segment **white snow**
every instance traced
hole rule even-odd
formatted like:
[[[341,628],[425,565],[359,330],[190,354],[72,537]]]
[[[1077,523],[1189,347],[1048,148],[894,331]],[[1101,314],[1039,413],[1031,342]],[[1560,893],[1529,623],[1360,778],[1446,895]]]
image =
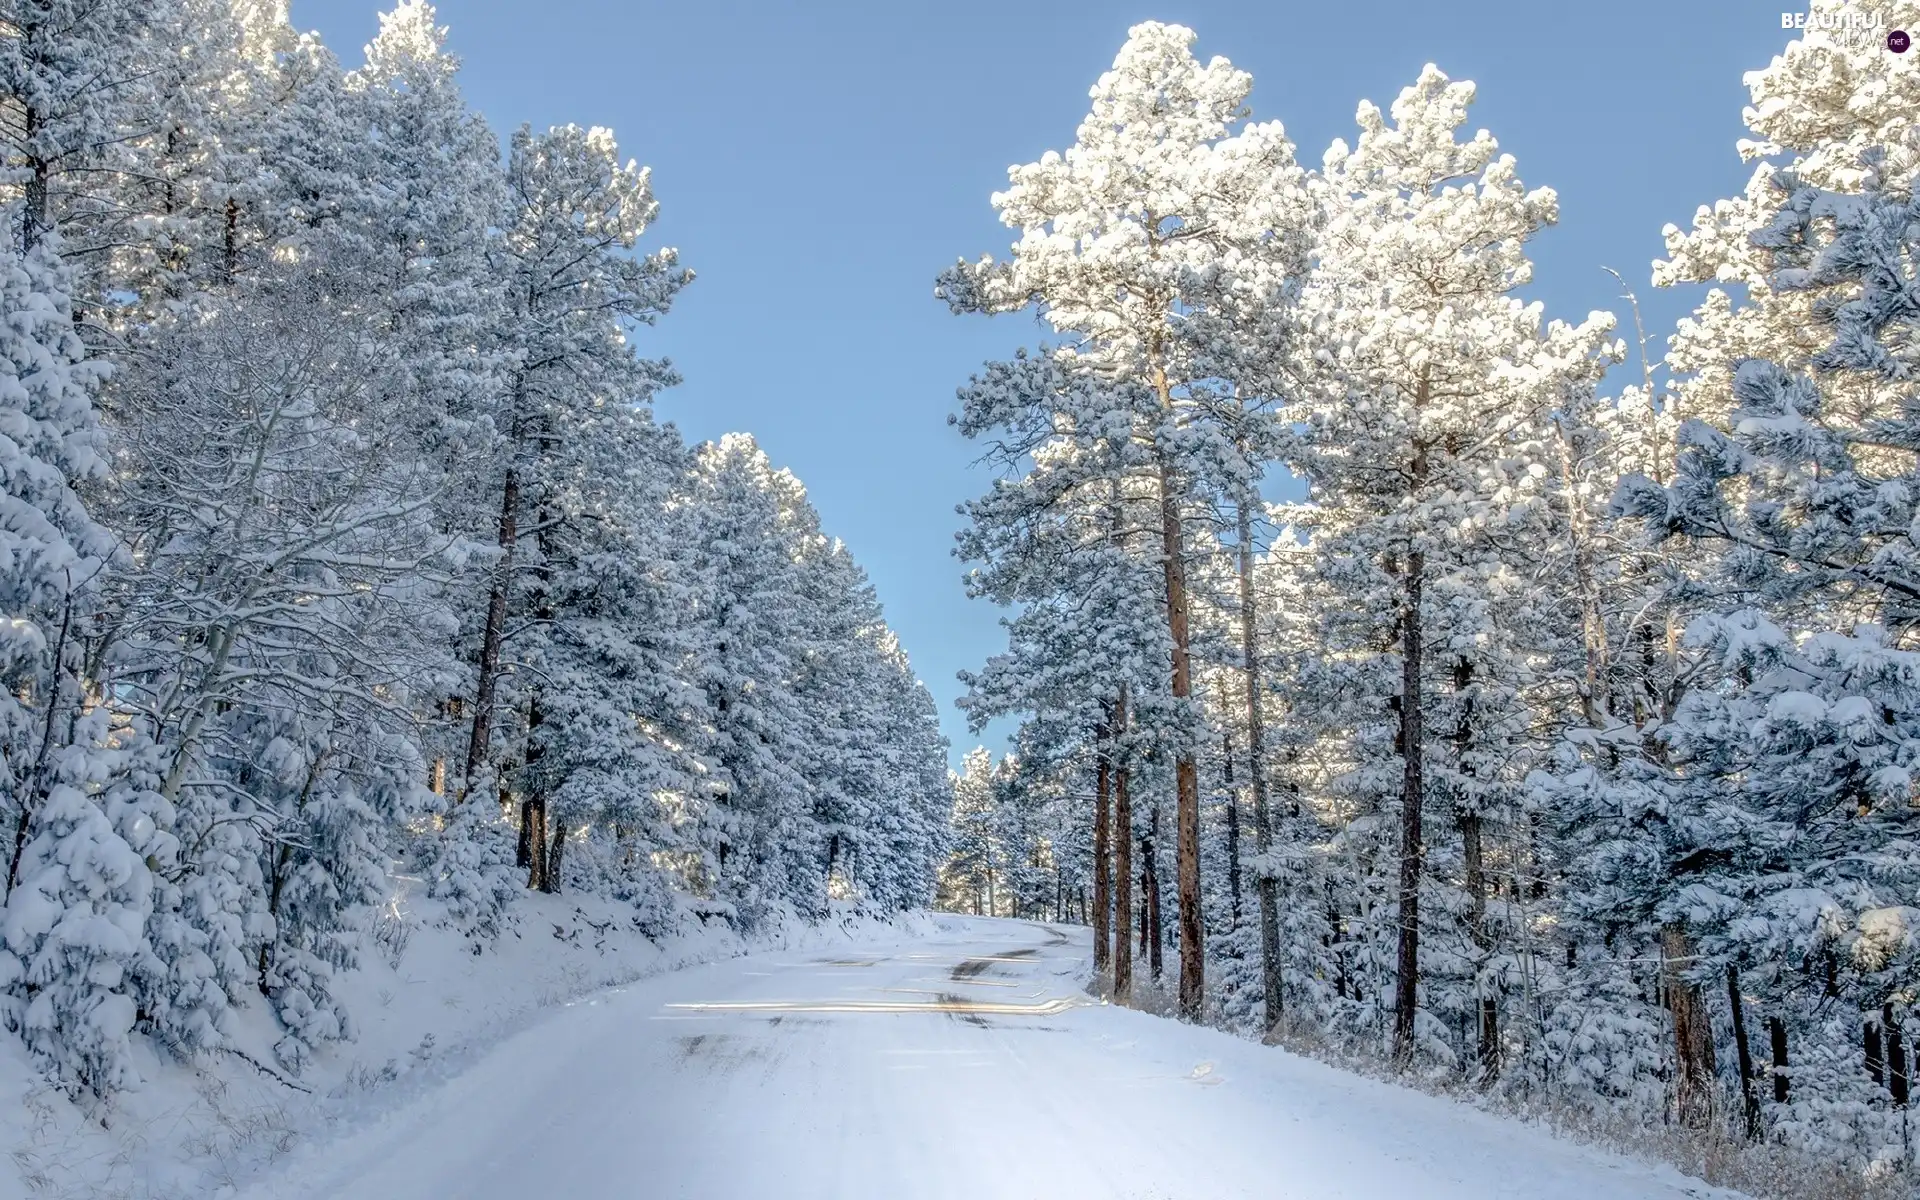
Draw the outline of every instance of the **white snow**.
[[[555,1024],[546,1018],[574,1002],[590,1010],[607,1002],[607,989],[688,966],[779,947],[828,953],[933,928],[924,914],[906,913],[889,924],[836,909],[836,919],[816,926],[788,920],[747,942],[720,922],[685,922],[685,932],[655,944],[634,928],[632,905],[593,896],[526,893],[516,898],[513,926],[478,956],[464,937],[437,923],[438,902],[401,892],[377,935],[366,940],[360,967],[337,976],[337,990],[356,1021],[356,1038],[317,1049],[295,1089],[237,1055],[209,1051],[190,1064],[161,1058],[146,1039],[135,1039],[143,1084],[116,1097],[102,1128],[45,1086],[18,1039],[0,1037],[0,1197],[124,1197],[153,1200],[224,1195],[319,1138],[412,1101],[464,1088],[463,1076],[496,1061],[495,1049],[521,1046],[518,1035]],[[233,1042],[256,1063],[275,1069],[271,1046],[283,1034],[259,999],[237,1011]],[[339,1193],[378,1200],[380,1192]]]
[[[650,1200],[891,1200],[1079,1198],[1321,1200],[1368,1197],[1615,1200],[1728,1195],[1672,1172],[1560,1140],[1543,1131],[1452,1102],[1358,1076],[1217,1032],[1090,1001],[1085,992],[1088,932],[1023,922],[945,916],[829,950],[782,949],[674,973],[587,995],[508,1037],[462,1072],[429,1089],[344,1111],[335,1141],[307,1144],[240,1192],[248,1200],[347,1197],[411,1198],[644,1197]]]

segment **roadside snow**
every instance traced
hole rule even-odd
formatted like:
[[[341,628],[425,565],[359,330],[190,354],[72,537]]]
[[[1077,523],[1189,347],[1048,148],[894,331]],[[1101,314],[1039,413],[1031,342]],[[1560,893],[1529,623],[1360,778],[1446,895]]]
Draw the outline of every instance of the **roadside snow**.
[[[529,893],[517,902],[515,927],[479,956],[462,936],[433,924],[433,905],[380,924],[382,937],[368,937],[359,968],[335,981],[356,1023],[356,1039],[325,1049],[299,1080],[287,1079],[269,1050],[279,1035],[261,1004],[247,1011],[234,1035],[236,1050],[189,1066],[148,1051],[141,1064],[145,1085],[118,1098],[101,1127],[43,1085],[17,1039],[0,1037],[0,1198],[30,1197],[166,1198],[225,1194],[315,1138],[446,1086],[562,1005],[604,990],[676,969],[760,950],[841,947],[887,942],[933,928],[928,917],[911,913],[894,924],[843,914],[820,927],[790,922],[748,942],[717,921],[656,945],[639,932],[630,904],[589,897]]]

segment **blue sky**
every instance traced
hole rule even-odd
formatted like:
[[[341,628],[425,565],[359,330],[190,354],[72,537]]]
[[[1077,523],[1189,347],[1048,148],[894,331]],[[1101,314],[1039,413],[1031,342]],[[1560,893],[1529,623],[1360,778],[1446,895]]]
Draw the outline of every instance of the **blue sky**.
[[[1562,318],[1610,307],[1629,323],[1607,264],[1640,288],[1650,333],[1665,331],[1697,298],[1646,286],[1664,222],[1688,223],[1696,206],[1739,191],[1748,173],[1736,154],[1746,70],[1764,65],[1788,40],[1777,8],[1743,0],[1620,0],[1604,5],[1511,0],[1321,3],[1043,0],[735,2],[731,0],[445,0],[439,6],[471,100],[502,134],[523,122],[610,125],[626,154],[652,166],[662,210],[655,244],[673,244],[699,277],[645,342],[645,352],[672,357],[687,381],[660,398],[658,411],[696,440],[744,429],[804,481],[828,531],[844,539],[872,576],[893,625],[936,698],[957,754],[974,741],[954,707],[956,676],[1002,645],[996,609],[965,598],[952,548],[956,504],[986,486],[970,446],[945,424],[955,390],[979,363],[1040,339],[1029,317],[955,318],[930,297],[934,273],[957,257],[1002,252],[1010,239],[988,204],[1009,166],[1070,143],[1091,86],[1137,21],[1157,18],[1194,27],[1201,56],[1223,55],[1255,76],[1254,116],[1281,119],[1310,165],[1334,137],[1349,137],[1358,100],[1388,104],[1428,61],[1480,85],[1474,118],[1516,156],[1523,181],[1559,191],[1562,224],[1536,242],[1536,297]],[[350,66],[376,29],[379,0],[293,0],[295,24],[318,32]]]

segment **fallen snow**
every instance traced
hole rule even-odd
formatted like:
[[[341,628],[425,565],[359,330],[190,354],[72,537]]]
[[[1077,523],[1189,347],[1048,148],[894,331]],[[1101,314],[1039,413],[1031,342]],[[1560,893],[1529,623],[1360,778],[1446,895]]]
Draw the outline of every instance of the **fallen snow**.
[[[303,1144],[241,1191],[246,1200],[606,1197],[689,1200],[1106,1200],[1336,1200],[1342,1198],[1593,1200],[1731,1196],[1669,1170],[1559,1140],[1539,1129],[1207,1030],[1087,1000],[1087,931],[944,915],[911,930],[870,930],[830,951],[791,946],[584,995],[522,1027],[445,1079],[337,1103],[337,1138]]]
[[[633,906],[609,899],[529,893],[516,900],[514,926],[481,955],[459,934],[433,923],[438,907],[424,900],[412,911],[402,890],[378,937],[367,938],[360,967],[335,980],[358,1027],[355,1040],[325,1048],[301,1078],[287,1081],[269,1049],[280,1035],[261,1003],[243,1011],[233,1038],[241,1054],[216,1054],[189,1066],[149,1052],[141,1064],[144,1086],[118,1097],[102,1128],[43,1085],[18,1040],[0,1033],[0,1198],[20,1197],[126,1197],[140,1200],[225,1195],[315,1140],[414,1100],[461,1087],[463,1077],[518,1045],[570,1001],[686,966],[728,958],[755,950],[848,947],[933,928],[925,915],[908,914],[893,924],[841,914],[825,925],[780,924],[749,943],[716,921],[706,926],[688,917],[686,933],[654,943],[635,926]]]

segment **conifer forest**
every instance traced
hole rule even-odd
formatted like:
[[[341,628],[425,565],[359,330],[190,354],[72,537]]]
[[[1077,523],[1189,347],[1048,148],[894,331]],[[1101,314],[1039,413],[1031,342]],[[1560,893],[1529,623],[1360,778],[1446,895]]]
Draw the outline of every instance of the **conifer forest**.
[[[286,0],[0,0],[0,1109],[0,1195],[24,1195],[909,1197],[1548,1196],[1902,1197],[1915,1195],[1920,966],[1920,121],[1920,0],[1812,0],[1743,84],[1744,111],[1668,114],[1673,123],[1744,123],[1742,189],[1675,213],[1654,263],[1617,263],[1614,311],[1558,312],[1538,297],[1534,243],[1560,226],[1560,198],[1478,122],[1475,83],[1430,64],[1359,107],[1331,145],[1302,146],[1203,27],[1116,19],[1081,32],[1103,61],[1079,122],[969,203],[1003,227],[997,242],[951,244],[914,296],[957,330],[1000,315],[1025,347],[896,404],[946,432],[977,487],[941,524],[951,584],[1000,621],[945,714],[881,608],[882,592],[791,471],[746,431],[697,440],[675,425],[674,306],[712,283],[668,244],[677,184],[604,126],[494,125],[463,92],[456,1],[398,0],[355,65],[299,25]],[[721,1148],[769,1132],[763,1169]],[[1675,323],[1642,308],[1672,290],[1692,309]]]

